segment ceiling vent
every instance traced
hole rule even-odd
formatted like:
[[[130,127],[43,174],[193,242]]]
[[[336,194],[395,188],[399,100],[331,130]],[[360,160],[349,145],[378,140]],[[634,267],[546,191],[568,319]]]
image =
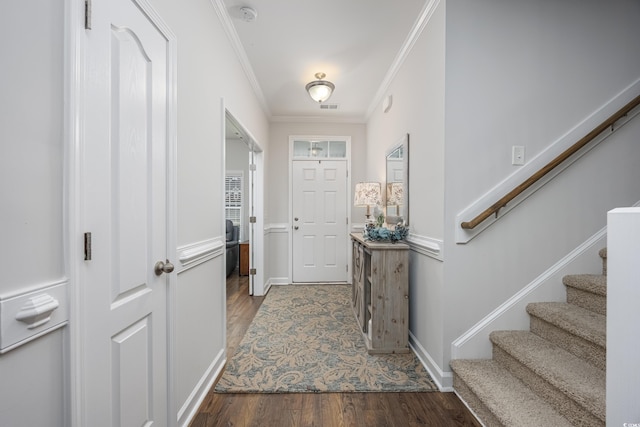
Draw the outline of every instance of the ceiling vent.
[[[329,110],[337,110],[338,108],[338,104],[320,104],[320,109]]]

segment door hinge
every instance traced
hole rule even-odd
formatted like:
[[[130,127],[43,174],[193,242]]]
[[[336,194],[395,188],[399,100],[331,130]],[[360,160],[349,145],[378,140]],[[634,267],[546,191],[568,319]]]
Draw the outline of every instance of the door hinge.
[[[88,232],[84,233],[84,261],[88,261],[92,259],[92,247],[91,236],[91,232]]]
[[[256,165],[254,164],[250,164],[249,167],[250,171],[256,171]]]
[[[251,268],[249,272],[250,275],[256,275],[257,271],[256,272],[256,268]]]
[[[85,29],[91,30],[91,0],[85,0]]]
[[[349,219],[350,218],[346,217],[346,225],[350,224],[349,223]]]
[[[250,216],[249,221],[251,223],[256,223],[256,216]]]

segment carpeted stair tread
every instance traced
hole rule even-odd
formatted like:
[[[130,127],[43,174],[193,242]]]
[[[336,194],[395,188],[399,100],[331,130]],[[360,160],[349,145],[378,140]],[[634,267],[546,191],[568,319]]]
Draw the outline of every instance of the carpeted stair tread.
[[[599,369],[548,341],[528,331],[495,331],[490,334],[490,338],[493,343],[506,353],[574,401],[580,406],[597,418],[604,420],[605,412],[605,372]]]
[[[529,303],[526,309],[528,313],[558,327],[601,347],[606,348],[606,316],[601,315],[589,310],[571,304],[558,302]]]
[[[477,397],[485,407],[502,425],[527,427],[550,426],[560,427],[572,425],[569,421],[558,413],[546,402],[498,363],[492,360],[452,360],[451,367],[455,373]]]
[[[588,274],[577,274],[575,275],[568,275],[563,277],[563,282],[565,286],[580,289],[601,296],[606,296],[606,275]]]

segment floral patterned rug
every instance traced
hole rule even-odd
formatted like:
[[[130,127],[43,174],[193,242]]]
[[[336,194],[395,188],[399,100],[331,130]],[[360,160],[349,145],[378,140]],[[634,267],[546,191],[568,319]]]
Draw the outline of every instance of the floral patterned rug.
[[[369,355],[351,307],[351,287],[347,285],[290,285],[292,286],[272,286],[236,352],[227,363],[225,370],[215,388],[215,392],[228,393],[360,392],[417,392],[438,391],[429,375],[413,353],[399,354]]]

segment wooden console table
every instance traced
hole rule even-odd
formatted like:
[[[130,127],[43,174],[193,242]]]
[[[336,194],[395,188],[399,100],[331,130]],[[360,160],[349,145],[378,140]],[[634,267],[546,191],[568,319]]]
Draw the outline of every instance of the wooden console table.
[[[410,351],[408,343],[409,301],[408,289],[409,263],[409,246],[405,243],[376,242],[364,240],[362,233],[351,233],[352,244],[353,268],[352,302],[355,314],[361,329],[369,353],[404,353]]]

